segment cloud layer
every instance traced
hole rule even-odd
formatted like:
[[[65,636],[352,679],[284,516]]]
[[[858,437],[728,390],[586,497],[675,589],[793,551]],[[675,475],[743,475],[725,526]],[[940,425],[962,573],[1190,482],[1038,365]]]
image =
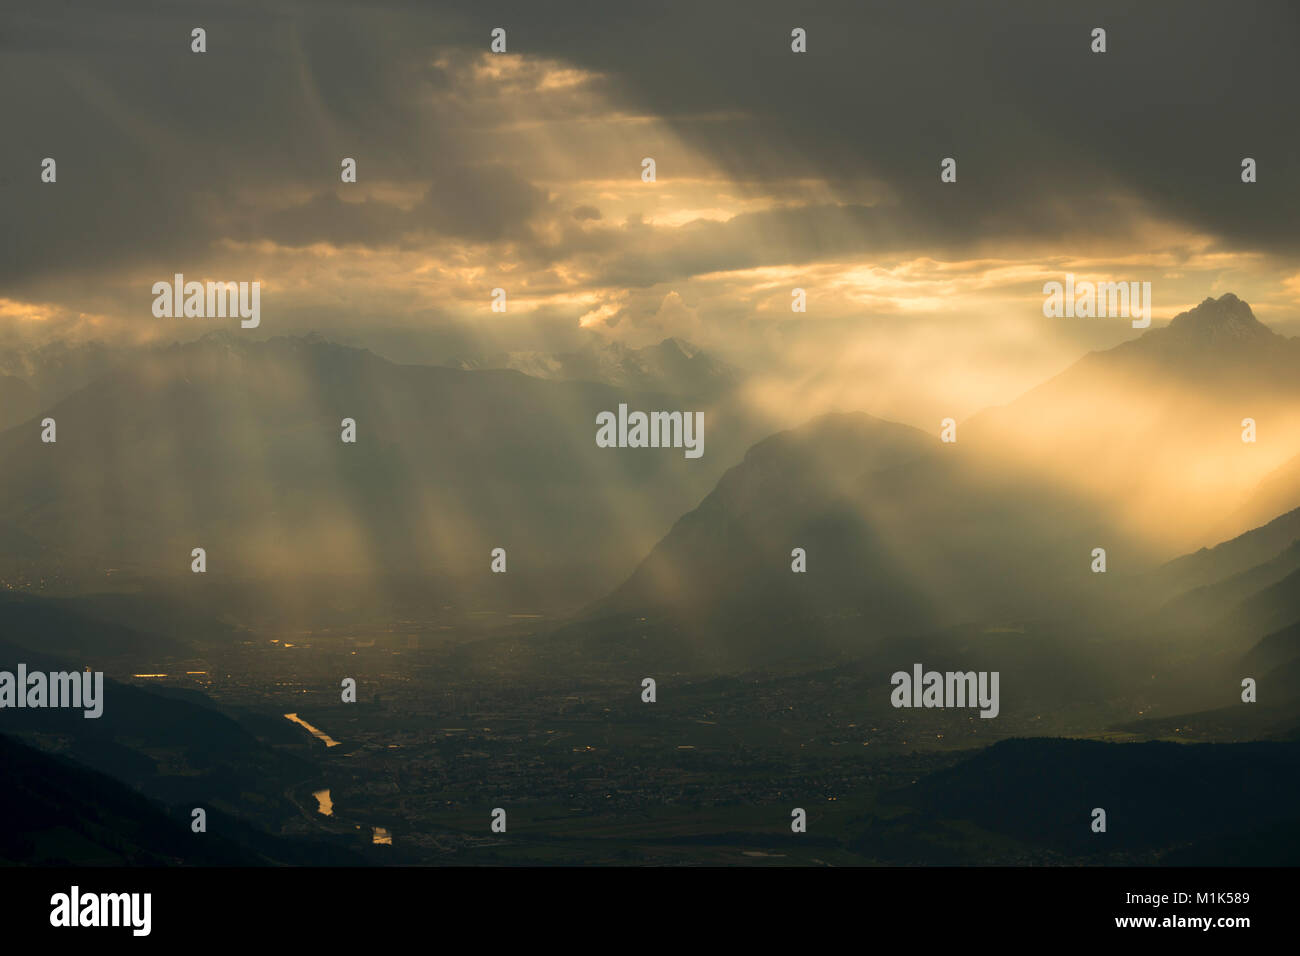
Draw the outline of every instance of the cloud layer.
[[[263,282],[263,335],[314,330],[409,360],[441,361],[464,349],[568,348],[594,335],[639,344],[678,334],[770,377],[772,401],[786,389],[914,419],[1007,399],[1086,350],[1134,335],[1123,323],[1043,320],[1041,283],[1065,274],[1153,283],[1157,320],[1229,289],[1249,300],[1261,319],[1284,331],[1300,331],[1296,219],[1300,133],[1287,121],[1300,80],[1294,7],[1179,3],[1124,5],[819,4],[806,10],[767,0],[743,6],[666,3],[649,5],[376,3],[68,4],[15,15],[0,48],[6,134],[0,147],[0,341],[186,338],[210,329],[151,317],[149,286],[170,276]],[[507,29],[508,53],[488,52],[490,30]],[[807,29],[808,53],[790,53],[791,27]],[[1239,181],[1244,156],[1259,161],[1258,183]],[[792,288],[808,290],[808,313],[790,313]],[[357,184],[339,182],[342,158],[357,159]],[[939,182],[942,158],[957,159],[957,183]],[[39,182],[44,157],[57,159],[57,184]],[[492,289],[507,289],[509,312],[490,312]],[[1090,31],[1107,29],[1107,53],[1090,52]],[[190,52],[190,30],[206,29],[207,53]],[[656,182],[640,179],[645,156],[657,160]]]

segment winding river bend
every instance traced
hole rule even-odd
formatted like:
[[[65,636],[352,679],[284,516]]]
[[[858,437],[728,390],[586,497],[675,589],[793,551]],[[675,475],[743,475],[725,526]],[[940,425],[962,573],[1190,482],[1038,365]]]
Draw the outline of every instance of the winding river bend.
[[[325,743],[327,748],[336,746],[340,743],[329,736],[300,718],[296,713],[284,714],[285,718],[300,725],[306,729],[314,736]]]

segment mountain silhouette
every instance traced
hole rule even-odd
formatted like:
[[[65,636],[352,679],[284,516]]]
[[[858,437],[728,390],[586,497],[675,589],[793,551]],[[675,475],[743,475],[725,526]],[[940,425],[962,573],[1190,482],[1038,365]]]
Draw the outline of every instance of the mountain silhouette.
[[[1235,536],[1300,504],[1299,500],[1268,513],[1237,514],[1259,481],[1300,449],[1300,340],[1279,336],[1257,320],[1248,304],[1229,293],[1176,316],[1166,327],[1149,329],[1137,338],[1107,350],[1089,353],[1063,372],[1006,405],[979,413],[963,424],[961,441],[1069,488],[1143,535],[1153,554],[1168,557]],[[1244,420],[1256,422],[1257,442],[1243,442]]]
[[[585,611],[590,628],[620,630],[620,621],[647,621],[632,631],[651,631],[690,658],[753,665],[776,654],[860,653],[886,639],[969,622],[1062,611],[1095,587],[1088,566],[1098,516],[1049,485],[1022,480],[915,429],[858,413],[828,415],[758,443],[693,512],[684,516],[621,587]],[[806,572],[794,571],[796,547],[806,554]]]

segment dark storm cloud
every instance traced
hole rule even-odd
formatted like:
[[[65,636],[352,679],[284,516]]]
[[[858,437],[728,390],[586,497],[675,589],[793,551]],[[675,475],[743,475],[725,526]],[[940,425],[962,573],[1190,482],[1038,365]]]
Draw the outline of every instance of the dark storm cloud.
[[[0,194],[5,212],[0,278],[5,284],[69,270],[84,272],[158,263],[165,270],[205,253],[215,240],[264,238],[292,245],[316,241],[379,243],[425,229],[453,237],[494,240],[513,231],[544,202],[545,195],[490,158],[466,155],[455,138],[441,133],[435,104],[448,79],[430,57],[438,34],[409,29],[409,17],[380,9],[266,4],[179,5],[86,3],[38,6],[8,22],[0,54],[0,93],[6,134],[0,147]],[[426,200],[408,213],[377,200],[343,204],[333,196],[343,156],[356,157],[365,182],[400,181],[426,185]],[[39,183],[40,163],[48,155],[58,162],[57,186]],[[190,29],[207,29],[208,54],[190,52]],[[277,202],[280,190],[316,193],[287,207]]]
[[[1010,3],[552,3],[513,0],[492,5],[409,3],[44,4],[9,16],[0,49],[0,93],[6,134],[0,147],[0,195],[5,211],[0,280],[8,286],[44,276],[145,265],[167,271],[224,238],[381,244],[421,231],[483,241],[526,235],[529,220],[547,208],[546,194],[517,171],[519,157],[475,154],[451,131],[467,121],[491,125],[452,95],[456,83],[437,53],[486,50],[492,27],[506,27],[511,52],[554,58],[603,74],[612,103],[666,119],[689,147],[701,151],[752,196],[771,195],[790,179],[813,177],[843,191],[845,205],[763,213],[727,225],[697,224],[671,240],[651,238],[644,270],[637,270],[633,245],[652,233],[598,229],[575,247],[605,241],[614,255],[603,271],[611,281],[644,282],[710,269],[920,246],[954,253],[988,241],[1119,234],[1144,210],[1185,223],[1232,248],[1294,252],[1300,134],[1291,119],[1300,79],[1298,12],[1291,5],[1169,2],[1126,5]],[[343,204],[333,193],[342,156],[356,156],[365,181],[416,184],[426,198],[405,211],[379,199]],[[889,201],[867,209],[850,199],[865,180],[885,184]],[[44,155],[59,161],[58,188],[43,188],[36,178]],[[1243,155],[1260,161],[1260,183],[1245,187],[1238,179]],[[789,31],[795,25],[808,29],[808,54],[789,53]],[[201,24],[208,32],[208,54],[189,52],[189,30]],[[958,185],[939,183],[939,160],[958,159]],[[1109,53],[1089,53],[1089,30],[1107,28]],[[755,249],[725,250],[748,230],[757,230]],[[765,227],[790,229],[784,240],[761,241]],[[524,254],[555,259],[566,250],[540,247]],[[271,203],[264,198],[298,190],[301,200]]]
[[[579,21],[562,15],[563,6],[517,2],[494,6],[494,20],[511,24],[514,49],[535,49],[618,77],[620,92],[649,112],[674,120],[686,140],[717,158],[739,181],[783,175],[815,175],[833,182],[873,174],[892,186],[905,214],[963,239],[1039,231],[1097,217],[1098,210],[1084,205],[1115,191],[1149,201],[1160,211],[1242,247],[1295,251],[1300,129],[1290,120],[1300,85],[1300,8],[1288,3],[1164,2],[1133,4],[1061,3],[793,3],[762,0],[744,5],[684,3],[585,6]],[[938,180],[939,159],[958,158],[958,188],[943,187]],[[1240,183],[1240,162],[1245,155],[1259,160],[1261,173],[1254,187]],[[792,26],[808,30],[808,53],[797,57],[788,51]],[[710,124],[695,119],[721,111],[745,113],[748,123]],[[1089,52],[1090,30],[1099,26],[1108,30],[1108,53]]]

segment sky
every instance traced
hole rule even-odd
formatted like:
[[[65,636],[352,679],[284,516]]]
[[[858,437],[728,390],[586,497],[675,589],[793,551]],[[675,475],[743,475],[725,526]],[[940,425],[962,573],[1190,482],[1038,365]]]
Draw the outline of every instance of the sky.
[[[7,6],[0,16],[0,348],[98,339],[114,346],[192,338],[221,327],[220,320],[155,318],[150,287],[161,279],[260,281],[263,322],[248,338],[314,332],[401,361],[438,363],[496,350],[562,351],[610,341],[638,347],[677,335],[753,373],[753,399],[774,409],[860,409],[927,427],[1008,401],[1093,350],[1138,336],[1125,319],[1045,318],[1043,283],[1064,278],[1150,282],[1156,325],[1208,297],[1235,291],[1277,332],[1300,335],[1299,131],[1294,120],[1300,11],[1288,3],[796,3],[307,3],[236,2],[55,2]],[[357,160],[357,183],[340,182],[342,158]],[[1257,160],[1258,182],[1241,182],[1242,158]],[[791,313],[792,289],[807,290],[807,313]],[[957,160],[957,182],[939,181],[943,158]],[[794,27],[807,31],[807,53],[790,51]],[[43,158],[57,160],[57,182],[41,182]],[[206,53],[191,52],[192,28],[206,30]],[[507,313],[492,312],[492,289],[506,289]],[[1095,26],[1106,29],[1107,52],[1090,51]],[[506,30],[506,53],[489,51],[495,27]],[[656,181],[642,181],[643,158],[656,160]]]

